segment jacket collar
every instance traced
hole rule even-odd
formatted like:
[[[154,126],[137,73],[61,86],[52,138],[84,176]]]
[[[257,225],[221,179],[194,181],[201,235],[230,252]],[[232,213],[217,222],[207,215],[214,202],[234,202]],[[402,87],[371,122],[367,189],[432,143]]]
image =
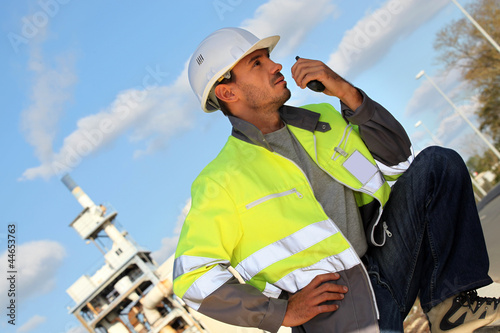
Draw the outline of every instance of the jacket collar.
[[[300,128],[311,132],[318,131],[325,132],[331,129],[330,125],[327,123],[319,121],[320,114],[312,111],[301,108],[285,105],[284,105],[279,109],[280,117],[285,123],[285,124]],[[264,135],[255,125],[234,116],[228,116],[229,119],[233,127],[232,134],[233,136],[246,142],[260,146],[272,151],[272,149],[269,144],[265,139]]]

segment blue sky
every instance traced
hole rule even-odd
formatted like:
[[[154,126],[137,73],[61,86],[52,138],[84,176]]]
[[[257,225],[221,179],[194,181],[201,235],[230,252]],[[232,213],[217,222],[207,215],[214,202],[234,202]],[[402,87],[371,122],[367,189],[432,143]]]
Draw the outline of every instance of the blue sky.
[[[328,101],[338,107],[338,100],[295,87],[289,73],[296,55],[321,60],[389,109],[401,122],[413,139],[415,149],[419,150],[432,143],[430,136],[414,124],[420,119],[445,145],[457,149],[465,158],[481,145],[471,131],[424,78],[415,81],[415,75],[423,68],[473,120],[474,97],[464,86],[456,69],[443,75],[432,46],[437,30],[462,15],[450,0],[392,0],[388,1],[292,0],[246,1],[239,0],[186,1],[132,1],[24,0],[2,2],[0,10],[1,24],[2,110],[0,123],[1,147],[6,154],[1,160],[0,270],[6,272],[6,239],[8,224],[16,224],[18,288],[16,327],[8,325],[5,314],[0,317],[0,330],[10,332],[81,332],[77,320],[67,313],[66,306],[73,304],[65,291],[77,278],[102,265],[102,256],[92,244],[87,245],[69,225],[82,209],[60,180],[67,171],[96,203],[110,203],[119,211],[118,220],[139,244],[150,249],[160,262],[172,253],[189,200],[191,183],[204,166],[215,157],[230,133],[229,122],[219,113],[203,114],[187,82],[186,64],[198,43],[213,30],[228,26],[245,27],[260,37],[277,34],[283,37],[271,57],[283,65],[283,72],[292,91],[291,105]],[[7,282],[2,278],[0,282],[0,306],[4,309],[7,303]]]

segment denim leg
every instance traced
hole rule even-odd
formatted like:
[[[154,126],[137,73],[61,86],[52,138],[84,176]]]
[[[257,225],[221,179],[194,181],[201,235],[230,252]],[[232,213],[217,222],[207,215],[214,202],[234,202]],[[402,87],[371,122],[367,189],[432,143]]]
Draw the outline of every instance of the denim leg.
[[[382,247],[371,247],[368,251],[365,259],[374,287],[381,315],[380,325],[382,332],[402,332],[402,321],[410,310],[417,296],[420,296],[421,304],[425,311],[459,292],[484,286],[492,282],[488,275],[489,261],[483,234],[474,198],[469,174],[461,157],[452,150],[439,147],[429,147],[420,153],[409,168],[399,179],[392,189],[390,198],[386,206],[380,222],[386,222],[393,237],[387,237],[386,244]]]

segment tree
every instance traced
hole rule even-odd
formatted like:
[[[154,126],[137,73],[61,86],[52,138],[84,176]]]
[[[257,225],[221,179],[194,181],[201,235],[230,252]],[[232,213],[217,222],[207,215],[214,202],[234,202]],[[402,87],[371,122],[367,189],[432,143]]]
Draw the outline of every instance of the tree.
[[[494,185],[500,181],[500,160],[491,149],[487,149],[481,139],[474,133],[471,133],[466,135],[461,136],[460,141],[456,144],[460,146],[460,150],[464,155],[468,156],[466,163],[470,174],[475,177],[479,174],[489,171],[495,175],[495,178],[490,185]],[[487,191],[489,190],[488,186],[481,186]]]
[[[469,158],[466,163],[469,169],[473,173],[479,173],[487,171],[491,171],[495,176],[495,180],[493,180],[492,184],[497,184],[500,179],[500,170],[498,158],[496,156],[491,150],[486,150],[483,155],[476,154]]]
[[[480,123],[480,130],[492,136],[497,146],[500,144],[500,54],[469,21],[464,17],[458,20],[454,21],[438,32],[434,45],[435,49],[441,54],[437,58],[444,63],[447,69],[459,67],[464,77],[477,92],[481,106],[477,112]],[[496,42],[500,41],[500,0],[479,0],[466,6],[466,9],[469,13]]]
[[[482,172],[492,170],[497,170],[498,159],[492,152],[488,150],[489,151],[485,151],[483,155],[476,154],[469,158],[466,163],[470,171],[480,173]],[[499,175],[496,172],[494,173]]]

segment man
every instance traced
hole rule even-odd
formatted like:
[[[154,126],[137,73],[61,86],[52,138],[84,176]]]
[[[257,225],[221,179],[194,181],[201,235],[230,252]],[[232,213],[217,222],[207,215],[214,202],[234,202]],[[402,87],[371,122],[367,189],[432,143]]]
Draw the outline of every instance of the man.
[[[279,39],[277,35],[260,40],[248,31],[236,28],[226,28],[214,32],[203,41],[193,55],[189,68],[190,83],[205,112],[221,109],[233,124],[233,131],[222,151],[198,176],[192,186],[192,206],[184,224],[177,249],[174,272],[174,290],[189,306],[211,317],[234,325],[257,327],[275,333],[282,324],[297,332],[402,332],[402,322],[418,295],[431,323],[433,332],[471,332],[500,318],[499,299],[478,298],[473,290],[490,283],[487,254],[467,171],[461,158],[453,151],[436,147],[426,149],[414,159],[410,142],[403,128],[384,108],[319,61],[299,59],[292,68],[292,78],[302,88],[315,79],[325,86],[323,94],[340,98],[342,115],[329,104],[306,105],[300,108],[283,105],[291,96],[279,65],[268,57]],[[234,267],[246,283],[241,285],[229,270]]]

